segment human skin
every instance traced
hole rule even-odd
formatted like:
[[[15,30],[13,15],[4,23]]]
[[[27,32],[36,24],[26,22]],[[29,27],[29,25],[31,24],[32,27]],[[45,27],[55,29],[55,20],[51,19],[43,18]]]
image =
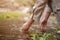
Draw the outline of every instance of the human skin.
[[[44,32],[46,29],[47,22],[49,17],[51,13],[52,12],[46,12],[46,10],[42,16],[42,20],[40,20],[39,25],[41,31]]]
[[[47,9],[43,11],[41,18],[38,19],[40,19],[39,24],[39,26],[41,31],[44,31],[47,24],[48,19],[51,13],[49,9]],[[31,18],[25,23],[23,25],[21,28],[21,30],[25,31],[29,31],[28,30],[34,21],[33,17]],[[40,6],[40,8],[41,8],[43,9],[40,9],[40,11],[45,8],[46,2],[45,0],[38,5],[36,3],[36,7],[33,8],[33,12],[37,13],[35,12],[38,11],[34,9],[37,8]],[[43,6],[44,7],[42,7],[42,6]],[[47,7],[46,6],[46,8],[47,8]],[[49,11],[48,12],[48,10],[49,10]]]
[[[43,32],[45,31],[45,27],[46,27],[48,19],[51,13],[52,12],[44,12],[43,16],[41,17],[43,18],[39,23],[40,30]],[[21,29],[23,32],[28,31],[30,27],[34,21],[31,17],[24,25],[23,23],[23,27],[22,25]]]
[[[24,31],[28,31],[28,30],[34,21],[31,17],[26,23],[25,22],[21,28],[21,31],[26,32]]]

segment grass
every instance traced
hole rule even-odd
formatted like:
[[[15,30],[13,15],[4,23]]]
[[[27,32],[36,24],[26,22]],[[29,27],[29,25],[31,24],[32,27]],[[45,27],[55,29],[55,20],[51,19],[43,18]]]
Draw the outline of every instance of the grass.
[[[31,39],[34,40],[58,40],[60,38],[55,35],[52,35],[52,33],[45,33],[43,34],[38,35],[40,34],[34,34],[33,38],[32,36]]]
[[[59,31],[60,29],[56,28],[57,29],[53,29],[53,31],[49,30],[52,32],[46,32],[42,34],[35,33],[37,32],[32,33],[32,35],[31,39],[34,40],[60,40],[60,35],[56,33],[58,32],[56,31]]]

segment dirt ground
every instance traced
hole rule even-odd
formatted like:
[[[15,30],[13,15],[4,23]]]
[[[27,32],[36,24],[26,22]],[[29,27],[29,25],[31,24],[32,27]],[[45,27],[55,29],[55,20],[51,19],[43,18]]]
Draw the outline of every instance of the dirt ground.
[[[33,24],[30,28],[28,32],[23,34],[23,33],[20,32],[20,28],[24,22],[21,20],[17,20],[13,19],[15,20],[0,20],[0,40],[31,40],[30,36],[31,38],[30,34],[34,33],[32,32],[40,33],[40,31],[38,30],[40,30],[37,24]],[[47,31],[45,32],[50,32],[54,29],[55,29],[57,25],[55,25],[57,24],[53,22],[53,23],[48,24],[46,28]],[[52,20],[48,21],[51,22],[51,21]]]

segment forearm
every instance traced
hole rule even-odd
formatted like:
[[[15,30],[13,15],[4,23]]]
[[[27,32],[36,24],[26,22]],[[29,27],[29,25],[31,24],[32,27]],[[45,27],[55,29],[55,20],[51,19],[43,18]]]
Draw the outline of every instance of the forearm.
[[[46,5],[43,12],[39,22],[39,25],[42,32],[44,32],[47,24],[48,19],[51,13],[51,9],[47,6],[49,5]]]
[[[41,16],[43,17],[41,17],[39,22],[43,24],[47,23],[48,20],[51,13],[52,12],[46,12],[46,13]]]
[[[28,24],[29,27],[34,21],[33,18],[31,18],[25,23]]]
[[[47,21],[51,13],[51,10],[48,6],[47,4],[42,14],[40,21],[42,22],[43,21]]]
[[[45,12],[43,16],[44,19],[47,20],[48,20],[49,16],[50,16],[51,12]]]

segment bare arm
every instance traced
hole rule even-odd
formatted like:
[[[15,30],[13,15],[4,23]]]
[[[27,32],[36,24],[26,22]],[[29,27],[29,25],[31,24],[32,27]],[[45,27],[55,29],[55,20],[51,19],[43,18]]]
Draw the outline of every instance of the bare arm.
[[[51,10],[48,6],[47,4],[46,6],[40,19],[40,24],[39,24],[41,31],[45,31],[45,28],[49,17],[51,13]]]

